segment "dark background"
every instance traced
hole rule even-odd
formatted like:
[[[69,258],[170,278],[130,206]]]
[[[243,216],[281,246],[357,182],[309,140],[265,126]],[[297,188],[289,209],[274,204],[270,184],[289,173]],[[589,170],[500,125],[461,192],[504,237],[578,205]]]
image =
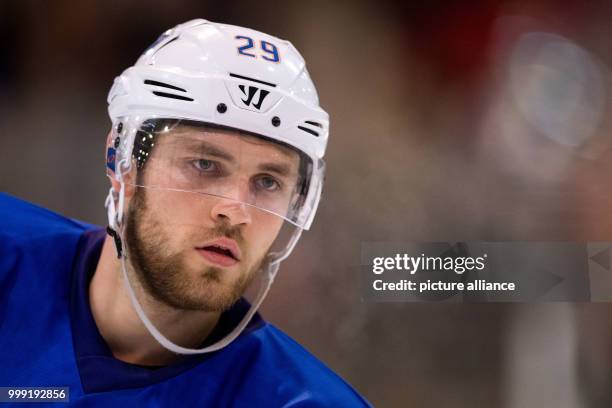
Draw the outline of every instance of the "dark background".
[[[323,106],[331,115],[331,131],[327,157],[328,173],[322,204],[312,230],[305,235],[293,256],[285,264],[263,308],[264,316],[290,334],[342,376],[374,404],[381,407],[544,407],[611,406],[612,354],[609,304],[445,304],[368,303],[360,299],[358,268],[362,241],[612,240],[611,132],[610,85],[612,58],[612,4],[604,1],[438,1],[420,2],[348,1],[128,1],[1,1],[0,6],[0,189],[64,214],[98,224],[105,224],[104,200],[108,187],[104,169],[104,143],[110,124],[106,111],[106,95],[115,76],[135,62],[140,53],[164,30],[194,17],[250,27],[291,41],[305,57]]]

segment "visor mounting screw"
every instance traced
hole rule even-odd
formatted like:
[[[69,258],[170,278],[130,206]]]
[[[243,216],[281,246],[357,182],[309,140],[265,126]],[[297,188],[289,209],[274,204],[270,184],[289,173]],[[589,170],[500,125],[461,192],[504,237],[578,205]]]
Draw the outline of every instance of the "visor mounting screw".
[[[123,129],[123,123],[121,122],[119,122],[117,126],[117,133],[121,133]]]
[[[280,118],[278,116],[274,116],[271,121],[272,125],[275,127],[276,127],[280,126],[281,122]]]
[[[217,111],[222,114],[226,112],[227,110],[227,106],[223,103],[219,103],[217,106]]]
[[[115,141],[114,142],[114,147],[117,148],[119,147],[120,143],[120,137],[116,137]]]

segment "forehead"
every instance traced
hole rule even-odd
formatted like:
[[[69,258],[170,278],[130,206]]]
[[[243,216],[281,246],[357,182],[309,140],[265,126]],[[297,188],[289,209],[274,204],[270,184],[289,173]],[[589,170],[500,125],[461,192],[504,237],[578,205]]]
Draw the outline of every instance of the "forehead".
[[[260,137],[235,130],[226,129],[206,128],[180,125],[168,131],[160,133],[156,138],[157,150],[165,151],[178,149],[185,152],[204,151],[213,147],[231,154],[257,156],[268,159],[274,158],[286,161],[295,162],[299,161],[299,155],[294,149]]]

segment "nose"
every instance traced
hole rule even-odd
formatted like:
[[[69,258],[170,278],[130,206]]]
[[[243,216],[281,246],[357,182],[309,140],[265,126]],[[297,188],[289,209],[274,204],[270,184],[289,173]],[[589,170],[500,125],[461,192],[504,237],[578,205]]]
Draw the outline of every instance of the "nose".
[[[214,221],[221,222],[226,222],[230,225],[245,225],[251,223],[251,219],[250,210],[245,203],[223,198],[219,198],[213,206],[211,210],[211,216]]]

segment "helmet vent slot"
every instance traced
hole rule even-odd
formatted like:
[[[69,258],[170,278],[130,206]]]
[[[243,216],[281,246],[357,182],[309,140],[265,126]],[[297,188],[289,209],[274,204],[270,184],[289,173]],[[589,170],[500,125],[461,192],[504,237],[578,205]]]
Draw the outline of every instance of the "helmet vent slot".
[[[305,121],[306,124],[308,124],[319,127],[319,128],[323,128],[323,125],[320,123],[312,121]]]
[[[316,137],[319,137],[319,133],[312,129],[303,126],[299,126],[298,124],[297,128],[312,135]]]
[[[153,91],[152,93],[157,96],[186,101],[194,101],[194,99],[185,96],[167,93],[165,92]]]
[[[175,90],[183,92],[188,92],[184,89],[177,86],[161,82],[147,79],[148,80],[144,80],[144,85],[149,85],[161,87]]]

